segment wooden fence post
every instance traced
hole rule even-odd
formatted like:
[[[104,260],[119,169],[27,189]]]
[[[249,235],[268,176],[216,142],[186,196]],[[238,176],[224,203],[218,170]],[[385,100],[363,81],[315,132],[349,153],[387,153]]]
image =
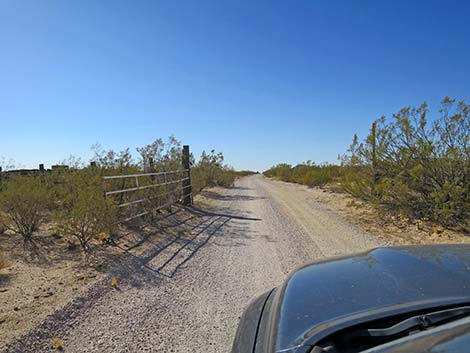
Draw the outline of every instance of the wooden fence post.
[[[183,204],[186,205],[191,205],[192,203],[192,196],[191,198],[192,193],[191,189],[192,189],[191,185],[190,172],[190,156],[189,145],[185,145],[183,146],[183,150],[182,159],[183,167],[186,171],[186,176],[183,181]]]
[[[371,135],[372,141],[371,140],[372,146],[372,157],[373,179],[372,192],[375,197],[376,194],[376,185],[378,181],[379,177],[377,166],[376,145],[376,129],[377,123],[373,122],[371,131]]]
[[[149,157],[148,160],[148,168],[149,168],[148,172],[151,173],[155,173],[155,165],[153,157]],[[156,176],[152,175],[150,176],[151,180],[155,180],[155,177]]]
[[[39,170],[40,172],[44,172],[45,171],[44,164],[39,164]]]
[[[373,122],[371,132],[372,142],[372,164],[375,171],[376,168],[376,122]]]

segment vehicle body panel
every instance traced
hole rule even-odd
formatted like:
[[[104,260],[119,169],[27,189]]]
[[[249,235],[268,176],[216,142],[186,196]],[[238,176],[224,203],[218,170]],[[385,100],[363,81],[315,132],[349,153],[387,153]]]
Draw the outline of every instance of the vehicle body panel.
[[[270,293],[269,291],[251,301],[240,319],[241,326],[239,324],[235,337],[232,350],[232,353],[237,353],[252,352],[256,342],[256,338],[263,308]]]
[[[272,293],[263,310],[256,349],[256,353],[281,352],[302,352],[330,334],[343,328],[369,321],[406,312],[417,311],[428,308],[447,306],[470,302],[470,245],[449,245],[412,246],[376,249],[350,257],[336,258],[308,265],[294,271],[284,283]]]
[[[331,260],[306,266],[294,272],[286,282],[283,291],[277,336],[276,351],[306,343],[312,344],[324,337],[330,332],[329,328],[337,329],[350,325],[353,321],[359,322],[365,318],[369,320],[398,313],[403,310],[410,311],[435,306],[451,305],[470,299],[470,247],[466,245],[430,246],[391,248],[381,248],[351,257]]]

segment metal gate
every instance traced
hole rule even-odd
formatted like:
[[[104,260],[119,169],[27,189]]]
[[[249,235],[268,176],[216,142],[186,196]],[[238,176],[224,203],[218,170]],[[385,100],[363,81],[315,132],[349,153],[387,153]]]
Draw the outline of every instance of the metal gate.
[[[129,221],[152,213],[171,206],[172,204],[180,203],[187,205],[191,204],[192,200],[189,155],[189,146],[183,146],[183,169],[177,170],[147,173],[120,175],[103,176],[102,186],[105,198],[112,198],[118,206],[118,218],[120,223]]]

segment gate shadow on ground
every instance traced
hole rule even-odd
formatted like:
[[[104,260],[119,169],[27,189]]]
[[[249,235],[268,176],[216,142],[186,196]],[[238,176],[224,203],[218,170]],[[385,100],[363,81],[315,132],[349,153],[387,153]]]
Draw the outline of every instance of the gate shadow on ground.
[[[115,245],[120,250],[118,254],[109,256],[107,266],[112,275],[124,280],[133,287],[137,287],[160,282],[163,277],[172,278],[183,268],[188,265],[190,261],[200,250],[206,246],[213,237],[230,238],[230,246],[241,246],[243,241],[250,238],[248,227],[244,222],[260,221],[260,219],[236,214],[213,212],[194,207],[188,207],[166,214],[162,214],[154,220],[147,223],[141,227],[132,228],[117,240]],[[236,223],[230,223],[233,219]]]

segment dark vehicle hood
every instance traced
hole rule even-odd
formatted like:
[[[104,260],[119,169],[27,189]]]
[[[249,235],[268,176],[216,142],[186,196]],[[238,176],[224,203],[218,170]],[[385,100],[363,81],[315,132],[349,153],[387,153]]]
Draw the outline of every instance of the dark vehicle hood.
[[[272,337],[277,337],[272,351],[303,351],[302,346],[313,345],[321,339],[338,330],[355,324],[405,312],[460,303],[470,302],[470,245],[449,245],[415,246],[376,249],[351,257],[334,259],[309,265],[296,270],[273,294],[270,309],[273,313]]]

